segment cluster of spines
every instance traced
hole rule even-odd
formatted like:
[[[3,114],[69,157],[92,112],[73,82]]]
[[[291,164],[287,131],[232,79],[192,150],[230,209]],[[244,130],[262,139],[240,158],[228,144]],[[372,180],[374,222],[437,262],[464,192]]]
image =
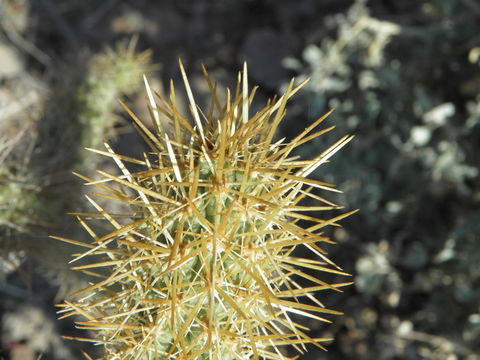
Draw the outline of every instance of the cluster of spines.
[[[178,110],[173,82],[168,100],[153,93],[145,79],[154,131],[149,129],[127,106],[123,106],[133,119],[133,124],[152,150],[140,160],[115,153],[107,143],[105,151],[93,150],[114,160],[122,174],[116,175],[98,171],[103,179],[95,180],[82,176],[87,183],[103,190],[98,196],[130,205],[131,214],[111,214],[92,198],[88,197],[97,212],[75,214],[94,240],[91,244],[65,238],[57,239],[82,246],[87,250],[76,256],[72,262],[88,256],[107,258],[75,268],[102,279],[71,296],[76,300],[64,302],[63,316],[82,315],[87,320],[77,322],[79,327],[92,330],[100,337],[89,341],[105,344],[107,359],[288,359],[278,348],[283,345],[293,345],[301,354],[309,342],[323,348],[321,343],[330,339],[309,337],[306,327],[295,322],[292,315],[327,321],[322,314],[341,314],[327,308],[314,296],[315,292],[328,289],[337,290],[350,283],[330,284],[301,270],[306,268],[348,276],[328,258],[320,243],[334,243],[319,231],[351,214],[345,213],[330,219],[319,219],[304,212],[338,209],[336,205],[312,192],[316,188],[337,192],[332,185],[307,177],[350,140],[351,136],[344,137],[312,160],[301,160],[290,155],[293,149],[334,128],[314,131],[329,113],[317,120],[289,142],[273,140],[277,127],[284,116],[288,99],[302,87],[291,82],[285,93],[252,116],[248,112],[255,90],[249,93],[246,66],[240,74],[234,96],[227,90],[225,105],[221,105],[216,86],[204,71],[211,93],[211,105],[206,114],[196,105],[184,68],[180,65],[194,124]],[[102,219],[110,223],[114,231],[98,237],[85,218]],[[292,256],[293,249],[302,245],[314,253],[316,260]],[[312,198],[322,205],[310,207],[299,205],[304,198]],[[128,162],[143,166],[145,170],[133,173],[125,166]],[[171,126],[166,129],[161,119],[168,119]],[[310,223],[306,228],[299,225],[299,221]],[[301,287],[300,282],[310,282],[311,286]],[[99,270],[107,268],[107,274]]]

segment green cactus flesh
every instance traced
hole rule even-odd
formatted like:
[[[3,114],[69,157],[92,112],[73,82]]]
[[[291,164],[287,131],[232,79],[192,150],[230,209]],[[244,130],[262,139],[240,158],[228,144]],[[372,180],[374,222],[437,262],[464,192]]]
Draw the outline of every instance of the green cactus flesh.
[[[191,121],[178,110],[173,86],[168,100],[160,97],[157,104],[147,83],[147,91],[154,131],[143,124],[129,108],[123,106],[132,117],[135,126],[152,150],[140,160],[117,154],[106,144],[106,151],[93,150],[114,160],[122,174],[113,175],[100,171],[101,180],[84,179],[102,192],[95,195],[128,205],[131,212],[124,215],[109,213],[95,200],[88,197],[97,212],[75,214],[94,240],[90,244],[56,236],[60,240],[81,245],[86,250],[71,261],[91,256],[91,263],[74,268],[98,277],[98,281],[72,295],[63,305],[62,316],[81,315],[85,320],[77,322],[78,327],[91,330],[97,339],[82,339],[105,345],[105,359],[289,359],[280,349],[287,344],[303,354],[306,344],[313,343],[323,349],[322,342],[330,339],[309,337],[307,327],[296,322],[302,317],[330,322],[324,317],[341,313],[327,308],[314,296],[317,291],[338,290],[349,283],[327,283],[308,273],[304,269],[347,275],[329,259],[321,244],[334,242],[320,233],[325,226],[333,225],[353,212],[322,220],[306,213],[340,208],[315,194],[314,189],[336,191],[332,184],[306,178],[352,138],[345,136],[313,160],[302,160],[290,155],[296,147],[332,129],[314,131],[328,114],[319,119],[289,142],[272,140],[276,129],[285,114],[285,103],[304,83],[295,87],[293,80],[285,94],[252,116],[248,113],[254,92],[248,92],[246,65],[239,77],[236,92],[221,105],[216,86],[205,73],[212,97],[210,109],[205,114],[196,106],[184,68],[180,65],[189,100]],[[88,223],[89,219],[102,219],[111,225],[113,231],[100,237]],[[292,252],[301,245],[313,253],[311,258],[295,257]],[[298,204],[307,197],[317,201],[319,206],[306,207]],[[128,169],[128,162],[145,168],[134,173]],[[168,120],[172,127],[165,129],[160,117]],[[309,223],[308,227],[300,226],[299,222]],[[299,282],[311,284],[303,288]]]

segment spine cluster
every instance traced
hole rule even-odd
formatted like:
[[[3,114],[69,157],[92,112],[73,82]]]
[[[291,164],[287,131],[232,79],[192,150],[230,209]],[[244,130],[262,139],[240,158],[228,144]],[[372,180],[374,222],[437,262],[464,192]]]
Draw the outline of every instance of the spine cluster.
[[[327,308],[315,296],[321,290],[338,290],[349,283],[327,283],[305,270],[347,275],[329,257],[321,245],[334,242],[321,234],[326,226],[333,225],[353,212],[326,219],[315,217],[318,211],[339,209],[336,205],[318,195],[316,190],[336,191],[333,185],[307,177],[353,138],[347,135],[310,161],[291,156],[293,149],[334,128],[316,129],[328,114],[314,122],[290,141],[274,140],[274,135],[286,111],[286,103],[303,85],[294,86],[293,80],[284,94],[254,114],[248,113],[256,89],[249,92],[246,65],[239,75],[237,87],[232,95],[228,90],[223,104],[216,85],[204,71],[211,94],[210,106],[204,112],[197,106],[184,69],[180,64],[190,108],[189,114],[182,114],[178,107],[173,83],[168,97],[164,98],[153,92],[145,79],[152,123],[149,127],[124,105],[136,128],[151,149],[139,159],[117,154],[105,143],[105,150],[92,150],[112,159],[119,168],[118,175],[99,171],[102,178],[98,180],[81,177],[98,190],[95,196],[128,205],[130,211],[122,214],[109,213],[96,198],[87,197],[96,211],[75,214],[92,238],[91,244],[61,237],[55,238],[82,246],[85,251],[75,256],[72,263],[89,256],[91,262],[74,268],[97,277],[98,281],[72,295],[63,305],[63,316],[80,315],[85,319],[77,322],[79,327],[94,331],[97,339],[82,339],[105,345],[105,359],[289,359],[279,348],[288,344],[303,354],[306,344],[311,343],[323,348],[322,343],[330,339],[309,337],[307,327],[298,323],[299,316],[329,322],[325,316],[341,314]],[[106,234],[97,234],[90,222],[98,219],[107,222],[112,230]],[[313,254],[308,258],[296,257],[292,251],[303,246]],[[302,199],[314,199],[318,206],[303,206]],[[144,169],[131,172],[129,163]]]

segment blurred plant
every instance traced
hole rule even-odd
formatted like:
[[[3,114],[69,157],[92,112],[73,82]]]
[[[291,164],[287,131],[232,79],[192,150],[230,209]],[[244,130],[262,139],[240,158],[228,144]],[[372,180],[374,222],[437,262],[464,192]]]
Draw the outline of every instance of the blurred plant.
[[[136,39],[128,43],[122,42],[114,49],[108,49],[102,53],[95,55],[83,65],[79,63],[75,69],[57,81],[41,116],[36,121],[36,131],[30,123],[29,136],[16,136],[20,139],[15,144],[8,137],[2,138],[3,144],[0,159],[0,183],[4,184],[0,189],[0,227],[0,248],[4,252],[16,250],[23,251],[34,258],[66,289],[71,289],[72,284],[68,279],[70,271],[62,265],[66,254],[72,252],[65,246],[53,245],[45,234],[65,227],[65,213],[74,204],[81,193],[77,188],[77,184],[66,179],[74,167],[88,173],[95,164],[95,159],[84,160],[82,153],[85,147],[99,146],[105,137],[112,136],[115,123],[114,113],[116,100],[121,94],[132,94],[139,86],[138,80],[141,74],[151,71],[150,52],[136,53]]]
[[[338,35],[333,39],[327,37],[322,40],[320,46],[311,43],[303,50],[303,57],[310,67],[310,74],[312,80],[308,87],[316,92],[344,92],[351,85],[350,80],[355,69],[349,66],[349,59],[368,67],[378,67],[383,65],[385,60],[383,52],[386,45],[390,42],[391,38],[400,33],[400,26],[390,22],[378,20],[370,15],[367,7],[360,3],[355,3],[346,14],[341,14],[327,19],[327,27],[335,27]],[[372,74],[364,73],[362,79],[366,87],[376,85]],[[302,66],[294,61],[289,65],[301,67]]]
[[[354,210],[325,220],[303,213],[341,208],[314,193],[314,189],[334,191],[333,185],[307,177],[353,138],[345,136],[312,160],[301,160],[290,155],[295,148],[333,129],[315,130],[329,113],[321,117],[289,142],[284,139],[274,141],[274,134],[286,111],[286,103],[305,83],[294,87],[293,79],[285,93],[252,116],[248,112],[256,90],[248,91],[246,64],[239,76],[236,91],[232,97],[227,89],[227,103],[221,104],[217,86],[203,70],[211,93],[210,109],[204,112],[196,105],[184,68],[180,63],[194,125],[178,110],[173,82],[168,100],[159,96],[160,104],[156,103],[151,89],[145,79],[154,132],[124,105],[138,131],[151,149],[141,160],[117,154],[105,143],[106,151],[92,150],[114,160],[123,175],[118,176],[97,170],[103,178],[95,181],[85,176],[80,177],[103,192],[95,195],[127,205],[132,209],[126,214],[111,214],[95,200],[86,196],[97,212],[75,214],[93,239],[91,244],[62,237],[53,238],[85,248],[70,263],[96,255],[88,264],[73,267],[79,271],[100,276],[100,280],[71,295],[74,300],[65,300],[63,316],[81,315],[85,320],[77,322],[78,327],[94,331],[99,339],[79,339],[103,344],[106,352],[104,359],[151,359],[156,358],[201,359],[288,359],[279,351],[281,345],[292,345],[300,354],[306,350],[305,344],[312,343],[323,349],[321,343],[330,339],[309,337],[306,326],[298,324],[293,316],[329,322],[322,314],[337,315],[341,312],[328,309],[313,294],[321,290],[339,290],[350,283],[328,283],[310,274],[306,269],[340,275],[348,275],[330,260],[320,244],[334,243],[320,232],[356,211]],[[102,235],[96,234],[87,219],[106,220],[113,228],[112,232]],[[317,259],[297,257],[293,252],[299,247],[306,247]],[[321,205],[309,207],[298,204],[304,198],[316,199]],[[158,119],[161,113],[170,120],[171,128],[166,130]],[[139,164],[144,170],[132,173],[125,163]],[[107,267],[107,276],[94,272]],[[310,225],[300,227],[300,221]]]
[[[385,347],[384,333],[399,334],[399,326],[406,321],[411,325],[412,334],[417,331],[434,336],[439,334],[460,345],[449,350],[448,356],[473,355],[480,349],[474,335],[478,330],[479,292],[478,262],[480,251],[474,244],[478,243],[479,157],[478,153],[480,108],[477,96],[480,86],[477,64],[480,52],[473,39],[480,29],[478,25],[478,6],[469,1],[444,0],[436,2],[410,2],[397,6],[414,7],[416,12],[389,16],[388,21],[377,19],[367,1],[356,1],[349,11],[324,19],[330,36],[324,37],[317,43],[307,44],[301,60],[290,59],[285,63],[304,77],[313,77],[302,97],[297,98],[310,117],[318,116],[327,108],[336,107],[335,114],[346,120],[338,123],[340,131],[354,131],[361,138],[353,144],[353,151],[339,155],[342,160],[326,165],[329,169],[325,179],[346,190],[341,201],[352,207],[361,207],[364,211],[349,224],[356,229],[349,245],[356,249],[354,259],[346,253],[336,254],[346,261],[355,261],[357,270],[356,287],[366,307],[374,301],[380,320],[376,325],[374,334],[365,334],[362,329],[356,328],[365,343],[363,356],[381,359],[404,358],[432,358],[438,349],[438,342],[433,342],[422,353],[413,342],[399,341],[397,335],[391,337],[392,343]],[[303,148],[301,154],[308,157],[321,140]],[[344,357],[358,357],[360,353],[346,353],[347,345],[337,347]],[[384,348],[396,348],[395,352],[383,352]]]
[[[137,39],[133,38],[129,43],[120,42],[114,50],[109,48],[103,53],[93,56],[84,70],[76,73],[65,83],[60,85],[60,90],[56,93],[48,107],[44,122],[40,129],[42,137],[41,156],[49,160],[47,164],[51,173],[64,172],[73,169],[88,168],[92,169],[95,165],[91,158],[86,162],[83,156],[85,147],[99,147],[104,140],[113,134],[113,128],[117,118],[113,116],[116,105],[116,100],[120,94],[132,94],[140,86],[139,79],[143,74],[152,71],[154,67],[150,64],[151,52],[145,51],[139,54],[135,50]],[[71,148],[70,152],[58,151],[59,148]]]

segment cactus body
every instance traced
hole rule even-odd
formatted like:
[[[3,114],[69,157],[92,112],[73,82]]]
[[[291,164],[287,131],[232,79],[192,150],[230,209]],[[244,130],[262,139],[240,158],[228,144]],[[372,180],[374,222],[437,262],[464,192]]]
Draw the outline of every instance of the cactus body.
[[[293,79],[284,95],[251,116],[248,111],[255,91],[248,92],[246,66],[240,75],[234,96],[229,93],[223,106],[216,94],[216,86],[204,72],[212,94],[210,109],[204,114],[197,106],[182,65],[182,73],[190,105],[190,116],[182,114],[177,108],[173,83],[168,101],[158,96],[158,105],[146,82],[154,130],[146,126],[125,106],[137,129],[152,150],[140,160],[117,154],[106,144],[106,151],[93,150],[114,160],[123,174],[115,175],[99,171],[103,180],[83,179],[101,190],[100,196],[126,204],[132,209],[128,214],[110,214],[94,199],[88,198],[97,212],[76,214],[94,240],[90,244],[59,237],[55,238],[82,246],[86,250],[74,258],[72,262],[88,256],[105,258],[75,268],[99,277],[98,281],[72,295],[73,300],[66,300],[61,311],[66,316],[77,314],[86,319],[77,322],[79,327],[92,330],[99,338],[90,340],[105,345],[105,359],[288,359],[279,349],[284,345],[290,345],[303,354],[306,344],[313,343],[320,347],[328,339],[308,337],[306,327],[297,323],[299,316],[328,322],[324,316],[341,313],[326,308],[313,294],[321,290],[338,290],[349,282],[330,284],[307,273],[304,269],[347,275],[327,257],[320,244],[333,242],[321,234],[322,229],[349,215],[351,211],[330,219],[321,219],[307,214],[312,211],[337,209],[336,205],[312,193],[313,189],[335,190],[332,185],[307,177],[352,138],[347,135],[312,160],[301,160],[289,155],[296,147],[331,129],[315,130],[327,115],[318,120],[289,142],[273,140],[275,131],[284,116],[287,100],[304,84],[294,87]],[[105,235],[96,235],[86,218],[103,219],[111,225],[112,231]],[[301,245],[314,253],[314,259],[296,257],[291,253]],[[308,207],[298,204],[303,198],[318,200],[319,206]],[[166,130],[159,117],[166,115],[172,126]],[[135,172],[128,170],[128,162],[145,168]],[[299,221],[309,222],[308,227],[300,227]],[[310,286],[302,287],[299,283],[309,282]]]

